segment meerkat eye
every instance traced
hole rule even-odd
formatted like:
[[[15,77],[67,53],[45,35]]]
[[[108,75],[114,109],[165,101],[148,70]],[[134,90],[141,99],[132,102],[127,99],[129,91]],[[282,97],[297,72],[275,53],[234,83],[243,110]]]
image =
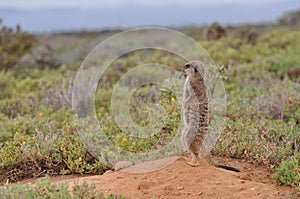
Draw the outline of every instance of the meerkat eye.
[[[185,67],[186,69],[190,68],[190,64],[186,64]]]

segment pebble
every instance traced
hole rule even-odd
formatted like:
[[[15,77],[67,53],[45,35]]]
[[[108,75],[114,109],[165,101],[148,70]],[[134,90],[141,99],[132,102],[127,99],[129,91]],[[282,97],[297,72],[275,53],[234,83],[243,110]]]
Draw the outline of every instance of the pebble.
[[[184,185],[179,185],[178,187],[177,185],[177,190],[183,190],[184,189]]]

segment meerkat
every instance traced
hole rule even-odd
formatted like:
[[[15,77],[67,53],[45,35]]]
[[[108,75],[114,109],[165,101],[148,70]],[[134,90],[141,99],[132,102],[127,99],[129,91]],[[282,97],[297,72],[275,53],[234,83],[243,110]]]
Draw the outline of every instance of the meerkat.
[[[205,83],[204,76],[205,69],[204,68],[204,64],[198,61],[191,61],[184,65],[183,72],[186,79],[184,84],[183,93],[183,121],[184,125],[183,130],[181,135],[181,139],[185,149],[189,151],[192,157],[191,162],[186,163],[192,166],[199,166],[200,155],[205,156],[209,163],[217,167],[222,168],[233,171],[239,172],[239,170],[235,168],[229,167],[224,165],[220,165],[214,164],[210,157],[210,152],[201,151],[203,148],[204,140],[207,135],[209,131],[209,106],[208,95]]]

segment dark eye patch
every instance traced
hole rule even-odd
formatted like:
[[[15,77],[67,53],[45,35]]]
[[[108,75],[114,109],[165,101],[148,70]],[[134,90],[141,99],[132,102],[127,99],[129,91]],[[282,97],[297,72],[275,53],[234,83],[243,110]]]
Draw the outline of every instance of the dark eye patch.
[[[185,70],[186,69],[190,68],[191,65],[190,64],[186,64],[185,66]]]

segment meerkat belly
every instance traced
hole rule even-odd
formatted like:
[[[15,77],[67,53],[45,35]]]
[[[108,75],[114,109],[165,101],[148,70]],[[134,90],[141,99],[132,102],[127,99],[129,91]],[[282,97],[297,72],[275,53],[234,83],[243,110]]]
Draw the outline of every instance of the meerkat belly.
[[[186,133],[186,139],[188,147],[198,136],[199,126],[199,121],[201,120],[199,116],[199,106],[194,104],[193,105],[187,106],[184,113],[185,119],[187,124],[185,128],[187,128]]]
[[[191,107],[191,110],[188,115],[190,119],[189,124],[189,129],[187,137],[188,137],[187,141],[188,141],[189,150],[194,152],[196,154],[198,153],[203,144],[206,134],[207,136],[208,130],[208,110],[204,104],[202,103],[197,103],[199,104],[195,104]]]

